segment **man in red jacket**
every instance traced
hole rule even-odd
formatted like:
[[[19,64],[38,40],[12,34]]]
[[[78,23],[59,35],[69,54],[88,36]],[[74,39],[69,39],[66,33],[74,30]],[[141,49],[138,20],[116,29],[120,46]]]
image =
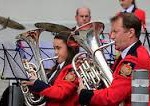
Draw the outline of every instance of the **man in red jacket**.
[[[143,82],[143,79],[139,79],[136,83],[136,81],[132,83],[131,84],[133,76],[136,76],[132,73],[137,72],[141,72],[142,74],[139,74],[138,77],[143,77],[143,73],[146,71],[141,71],[141,69],[147,70],[148,73],[150,69],[150,57],[148,52],[139,39],[141,31],[141,23],[139,19],[133,14],[129,13],[120,13],[120,14],[111,18],[111,31],[110,38],[114,40],[115,42],[115,49],[121,51],[121,56],[120,54],[119,60],[116,61],[114,68],[113,78],[114,78],[110,86],[107,88],[96,90],[87,90],[83,84],[81,79],[79,82],[80,82],[78,90],[80,104],[86,105],[97,106],[117,106],[121,103],[122,103],[126,106],[131,106],[132,102],[137,103],[135,102],[141,103],[145,103],[148,105],[149,100],[149,77],[144,80],[148,83],[143,83],[144,87],[140,88],[142,92],[146,90],[148,91],[147,94],[133,94],[132,88],[134,87],[138,87],[139,86],[139,82]],[[141,99],[144,98],[146,99]]]
[[[119,0],[120,6],[123,8],[121,9],[123,10],[119,11],[120,12],[116,14],[118,14],[121,12],[124,12],[136,14],[134,15],[137,16],[141,22],[142,23],[143,31],[146,31],[146,15],[145,11],[141,9],[136,6],[135,0]],[[116,60],[120,54],[116,49]],[[149,44],[149,39],[148,42]]]

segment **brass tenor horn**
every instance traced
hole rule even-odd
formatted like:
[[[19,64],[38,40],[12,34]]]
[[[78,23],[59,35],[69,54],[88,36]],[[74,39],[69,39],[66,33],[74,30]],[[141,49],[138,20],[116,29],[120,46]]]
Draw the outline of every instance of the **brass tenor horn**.
[[[77,54],[74,58],[72,62],[73,67],[75,71],[78,76],[79,77],[83,79],[83,82],[87,88],[88,89],[99,89],[100,85],[103,83],[105,87],[111,86],[110,85],[113,79],[111,70],[107,63],[103,53],[103,48],[107,47],[115,43],[113,41],[105,46],[104,45],[102,46],[99,42],[99,37],[102,33],[104,29],[104,24],[101,22],[90,22],[80,27],[71,34],[79,44],[80,45],[84,48],[86,52],[81,52]]]
[[[48,80],[43,66],[42,62],[46,60],[50,60],[57,59],[57,57],[55,57],[44,59],[42,60],[40,53],[39,43],[39,39],[40,35],[43,30],[43,29],[38,28],[40,29],[31,30],[24,33],[20,34],[15,38],[20,41],[24,41],[29,45],[31,49],[33,54],[33,59],[34,57],[35,61],[34,63],[28,62],[30,61],[26,58],[24,58],[23,57],[22,62],[27,74],[33,73],[37,78],[38,76],[38,79],[44,81],[46,83],[48,83]],[[36,95],[30,92],[28,86],[21,84],[21,89],[23,93],[25,100],[25,104],[28,106],[44,106],[45,104],[45,98],[38,95]]]

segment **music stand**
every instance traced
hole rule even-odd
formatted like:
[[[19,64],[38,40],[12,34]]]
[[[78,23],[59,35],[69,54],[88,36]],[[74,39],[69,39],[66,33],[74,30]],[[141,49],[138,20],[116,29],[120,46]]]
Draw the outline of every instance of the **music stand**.
[[[147,39],[148,46],[150,51],[150,44],[149,35],[150,33],[148,33],[147,28],[144,28],[145,32],[145,35],[143,44],[144,46]]]
[[[12,56],[4,46],[2,43],[2,46],[4,54],[4,65],[2,74],[1,79],[6,80],[14,80],[18,81],[15,83],[11,83],[13,84],[9,86],[8,89],[9,92],[7,98],[4,98],[9,100],[7,100],[8,106],[20,106],[20,105],[22,106],[24,103],[24,98],[22,92],[20,88],[20,86],[18,86],[19,82],[19,80],[29,80],[27,73],[26,73],[22,63],[21,60],[21,59],[19,51],[16,51],[16,53],[15,57]]]
[[[10,80],[10,79],[13,80],[17,80],[15,81],[22,80],[29,80],[27,73],[26,73],[22,63],[21,60],[20,53],[17,51],[16,51],[18,55],[16,55],[14,59],[11,55],[6,49],[2,43],[2,45],[4,53],[4,65],[2,74],[1,79]]]

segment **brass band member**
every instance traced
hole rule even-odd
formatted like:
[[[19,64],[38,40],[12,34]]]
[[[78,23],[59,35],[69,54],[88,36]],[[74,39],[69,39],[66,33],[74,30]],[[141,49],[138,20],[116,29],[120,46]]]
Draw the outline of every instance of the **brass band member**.
[[[54,46],[55,53],[58,57],[56,66],[53,67],[53,72],[50,76],[49,80],[49,84],[47,84],[35,78],[31,77],[35,80],[34,81],[24,82],[31,87],[30,89],[31,91],[36,93],[47,98],[46,106],[77,106],[79,105],[77,92],[76,92],[78,85],[78,81],[77,77],[72,69],[71,63],[73,58],[75,54],[79,52],[79,49],[77,43],[73,40],[75,39],[69,40],[68,39],[67,35],[66,35],[59,34],[54,37],[53,47]]]
[[[87,7],[79,7],[81,8],[77,8],[75,18],[76,22],[76,26],[71,29],[74,30],[83,25],[84,24],[85,24],[91,21],[91,10]]]
[[[150,57],[148,52],[139,39],[141,31],[141,23],[140,21],[134,14],[130,13],[122,13],[119,15],[115,16],[111,18],[111,32],[110,36],[115,42],[115,49],[121,51],[121,54],[119,58],[114,65],[113,70],[114,68],[113,78],[114,78],[110,87],[98,90],[89,90],[85,89],[84,84],[83,86],[82,80],[79,80],[79,86],[78,90],[79,96],[79,101],[82,105],[101,106],[118,106],[122,101],[124,104],[124,106],[131,106],[131,79],[133,71],[135,71],[139,69],[145,69],[150,70]]]

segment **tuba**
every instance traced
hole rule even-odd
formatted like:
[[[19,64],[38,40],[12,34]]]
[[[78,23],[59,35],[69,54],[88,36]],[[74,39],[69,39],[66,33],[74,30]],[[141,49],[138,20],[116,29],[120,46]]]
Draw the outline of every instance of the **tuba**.
[[[104,29],[104,24],[100,22],[90,22],[88,23],[83,25],[74,31],[70,36],[73,36],[74,38],[83,49],[85,49],[86,52],[81,52],[79,53],[73,58],[72,65],[75,71],[75,72],[79,78],[82,78],[83,82],[87,89],[91,90],[92,89],[97,89],[110,86],[111,83],[113,79],[112,72],[110,68],[107,63],[103,53],[103,49],[115,43],[113,41],[105,45],[102,45],[100,42],[100,36],[102,33]]]
[[[30,57],[35,59],[34,63],[30,62],[28,62],[32,60],[27,58],[28,57],[22,56],[21,55],[23,65],[26,72],[29,77],[30,77],[32,73],[33,74],[39,79],[45,82],[46,83],[48,83],[48,80],[43,66],[42,62],[46,60],[50,60],[57,59],[57,57],[50,58],[44,59],[42,60],[40,53],[39,42],[39,38],[42,31],[43,31],[45,30],[38,28],[40,29],[31,30],[24,33],[20,34],[17,36],[16,37],[16,38],[18,42],[23,41],[25,41],[28,45],[31,50],[32,54],[34,54]],[[24,96],[25,102],[26,105],[29,106],[43,106],[45,103],[45,98],[38,95],[34,94],[30,92],[28,86],[25,85],[21,83],[20,82],[20,86]],[[19,54],[23,55],[23,53],[21,53]]]

